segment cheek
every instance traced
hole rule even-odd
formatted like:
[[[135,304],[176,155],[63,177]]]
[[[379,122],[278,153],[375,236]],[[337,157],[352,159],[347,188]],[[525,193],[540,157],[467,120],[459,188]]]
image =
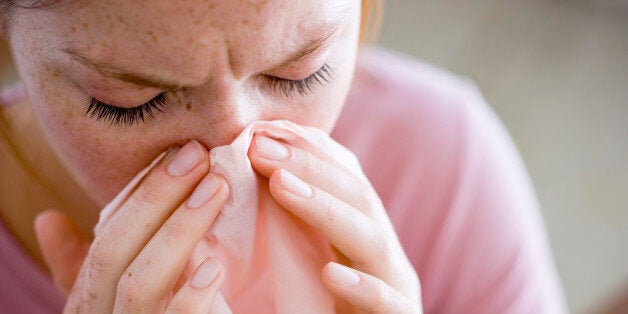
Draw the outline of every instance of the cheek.
[[[23,79],[25,85],[29,93],[32,108],[43,127],[45,138],[68,170],[94,201],[101,205],[105,204],[141,169],[160,153],[163,147],[152,145],[147,141],[141,141],[142,132],[129,132],[123,129],[109,128],[104,124],[85,117],[86,103],[81,102],[85,97],[69,84],[65,84],[63,79],[58,77],[57,71],[44,65],[31,67]]]
[[[292,116],[287,118],[298,124],[316,127],[328,133],[330,133],[334,126],[336,121],[342,110],[347,91],[345,89],[329,87],[322,92],[320,96],[310,102],[300,105],[301,108],[308,108],[305,110],[297,110],[293,112]]]
[[[43,91],[39,95],[48,95],[43,99],[32,100],[40,105],[34,106],[39,116],[49,142],[70,172],[93,200],[101,205],[107,203],[150,159],[158,153],[147,144],[121,132],[103,132],[102,128],[97,128],[93,122],[70,108],[82,105],[73,102],[67,97],[56,97]]]
[[[333,85],[323,88],[316,99],[311,103],[302,105],[312,108],[311,109],[300,124],[314,126],[330,134],[341,112],[348,94],[352,80],[355,58],[350,54],[345,56],[342,61],[343,66],[336,68]]]

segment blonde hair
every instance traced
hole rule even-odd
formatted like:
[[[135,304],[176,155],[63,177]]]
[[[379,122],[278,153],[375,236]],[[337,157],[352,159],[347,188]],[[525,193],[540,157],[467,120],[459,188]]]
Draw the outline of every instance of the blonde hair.
[[[362,9],[360,39],[360,43],[368,42],[373,43],[377,42],[378,37],[383,15],[384,5],[384,0],[362,0]]]

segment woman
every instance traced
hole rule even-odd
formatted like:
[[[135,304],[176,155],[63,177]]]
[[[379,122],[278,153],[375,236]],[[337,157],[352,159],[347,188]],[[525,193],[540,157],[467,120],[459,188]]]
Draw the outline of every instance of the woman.
[[[231,143],[247,126],[256,121],[286,120],[332,134],[324,145],[334,146],[336,141],[356,154],[370,183],[319,156],[334,154],[316,147],[305,148],[256,132],[247,155],[254,170],[264,178],[274,202],[324,236],[338,252],[319,271],[325,288],[339,311],[478,313],[557,313],[565,310],[531,187],[511,141],[471,84],[425,65],[388,52],[359,46],[372,1],[342,0],[290,1],[58,1],[3,1],[3,34],[7,39],[27,97],[7,97],[2,112],[2,179],[0,211],[5,230],[2,234],[2,306],[14,312],[59,311],[64,302],[33,261],[47,266],[57,287],[67,295],[67,312],[182,310],[222,312],[237,311],[238,298],[219,292],[230,280],[220,259],[208,257],[188,275],[183,270],[194,248],[229,198],[237,196],[233,186],[210,167],[209,149]],[[92,238],[91,233],[101,208],[120,193],[112,219]],[[140,182],[120,192],[134,176]],[[155,159],[145,175],[135,176]]]

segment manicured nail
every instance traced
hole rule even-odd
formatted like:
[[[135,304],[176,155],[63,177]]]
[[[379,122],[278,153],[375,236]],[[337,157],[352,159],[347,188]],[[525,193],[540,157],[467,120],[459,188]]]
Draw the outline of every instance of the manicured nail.
[[[291,193],[298,196],[308,198],[312,196],[313,192],[310,186],[294,175],[287,171],[281,169],[281,182],[282,188]]]
[[[220,271],[220,266],[212,259],[208,259],[201,264],[194,275],[190,283],[191,286],[197,289],[204,289],[210,286],[215,279],[218,275]]]
[[[199,208],[206,204],[216,193],[220,187],[220,183],[216,177],[212,174],[208,174],[199,184],[189,198],[186,204],[188,208],[194,209]]]
[[[191,141],[182,148],[180,150],[168,166],[167,169],[168,173],[173,176],[183,176],[188,174],[200,164],[203,158],[203,149],[201,145],[196,141]]]
[[[354,286],[360,283],[360,278],[355,271],[347,267],[334,263],[330,263],[328,269],[329,278],[339,285],[343,286],[348,287]]]
[[[275,140],[264,136],[256,136],[256,150],[258,155],[263,158],[271,160],[280,161],[288,158],[289,152],[286,146]]]

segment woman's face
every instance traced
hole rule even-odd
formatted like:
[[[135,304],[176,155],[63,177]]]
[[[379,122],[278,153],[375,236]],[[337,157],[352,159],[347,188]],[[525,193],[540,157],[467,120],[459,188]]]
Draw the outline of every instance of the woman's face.
[[[94,200],[102,205],[108,201],[138,172],[163,150],[196,139],[210,148],[230,143],[249,123],[258,120],[284,119],[330,131],[345,101],[353,73],[358,42],[361,4],[359,0],[195,0],[180,1],[160,0],[130,1],[124,0],[90,1],[61,0],[47,7],[14,11],[8,33],[14,56],[34,109],[43,125],[49,141],[73,174]],[[153,118],[146,111],[152,107]]]

